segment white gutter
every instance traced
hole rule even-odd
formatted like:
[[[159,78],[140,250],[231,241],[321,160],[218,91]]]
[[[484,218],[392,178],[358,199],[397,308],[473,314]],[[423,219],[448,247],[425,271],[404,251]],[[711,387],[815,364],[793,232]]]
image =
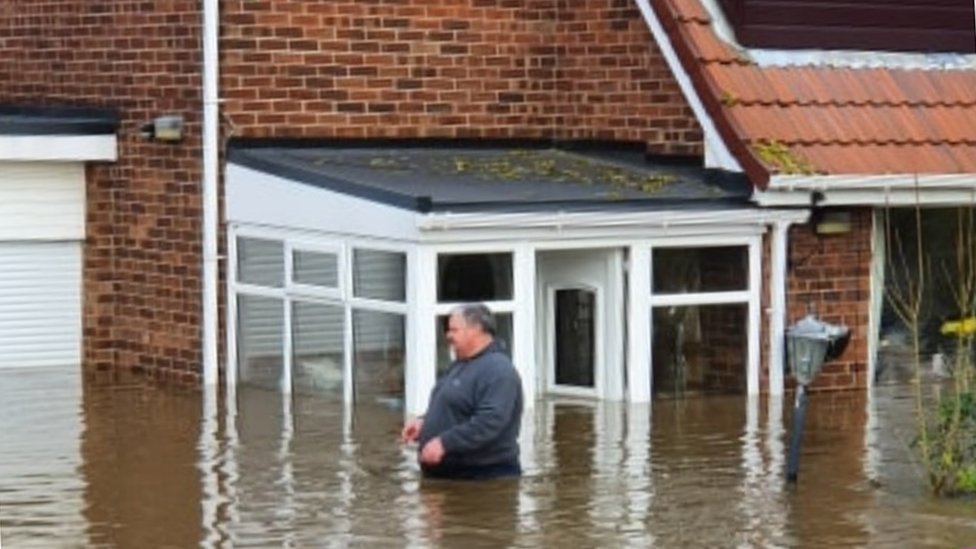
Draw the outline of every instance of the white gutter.
[[[815,176],[781,175],[772,177],[765,191],[755,190],[752,200],[760,206],[798,206],[810,203],[810,193],[817,192],[823,195],[817,205],[826,206],[859,205],[876,206],[937,205],[970,204],[976,202],[976,174],[912,174],[866,175],[851,174]]]
[[[202,277],[203,281],[202,296],[202,338],[203,380],[206,391],[216,394],[218,377],[217,347],[218,327],[218,254],[217,238],[218,230],[218,78],[219,72],[218,61],[219,1],[215,0],[203,0],[203,129],[202,157],[203,165],[202,194],[203,217],[202,224]]]
[[[709,211],[689,210],[626,212],[607,210],[596,212],[563,212],[489,213],[434,213],[419,217],[417,228],[422,231],[499,228],[506,229],[546,228],[559,229],[633,226],[638,227],[682,227],[700,225],[724,227],[735,225],[767,225],[779,222],[804,222],[808,215],[807,210],[792,210],[752,209],[741,208]]]
[[[730,152],[700,100],[688,75],[681,64],[666,32],[650,5],[648,0],[637,0],[638,5],[647,24],[671,71],[703,130],[705,144],[705,167],[722,169],[734,172],[743,172],[741,166]]]
[[[825,190],[833,187],[844,188],[849,186],[861,189],[886,189],[892,187],[903,187],[925,189],[963,188],[970,189],[976,187],[976,173],[965,173],[961,174],[896,174],[876,175],[852,174],[811,176],[807,175],[777,175],[770,178],[769,189],[812,189]]]

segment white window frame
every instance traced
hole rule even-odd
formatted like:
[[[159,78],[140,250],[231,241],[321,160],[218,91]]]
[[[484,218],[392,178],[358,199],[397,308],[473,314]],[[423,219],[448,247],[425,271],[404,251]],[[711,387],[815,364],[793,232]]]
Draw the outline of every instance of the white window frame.
[[[399,246],[349,238],[344,244],[345,252],[347,258],[346,265],[346,291],[344,299],[355,307],[385,312],[395,312],[406,314],[409,302],[410,264],[412,246]],[[400,302],[358,297],[354,296],[354,250],[361,250],[390,253],[399,253],[405,256],[404,282],[406,290],[404,300]]]
[[[285,261],[290,264],[292,278],[286,280],[286,288],[295,293],[303,295],[318,296],[333,299],[342,300],[345,287],[343,273],[344,265],[346,260],[342,244],[327,244],[311,242],[293,241],[285,240]],[[295,252],[305,252],[335,255],[337,263],[337,283],[335,288],[321,285],[301,283],[294,280]]]
[[[428,280],[433,283],[417,283],[408,285],[414,323],[408,323],[409,348],[407,378],[407,414],[420,414],[425,409],[428,395],[436,380],[437,318],[450,313],[460,302],[437,302],[438,258],[445,254],[482,254],[507,253],[512,255],[513,296],[511,300],[499,300],[483,302],[495,313],[512,314],[513,338],[511,351],[514,364],[520,370],[525,398],[530,404],[535,395],[535,337],[518,336],[534,324],[534,317],[527,320],[523,317],[535,311],[527,303],[534,300],[534,277],[524,271],[535,269],[534,250],[522,243],[489,241],[458,244],[419,244],[408,262],[408,269],[419,281]]]
[[[606,347],[606,321],[603,311],[605,295],[605,289],[599,286],[584,284],[554,284],[546,287],[547,303],[545,326],[545,343],[549,351],[546,355],[548,359],[546,365],[547,393],[559,396],[598,398],[605,394],[606,378],[609,373],[605,365]],[[561,385],[556,382],[556,367],[555,310],[556,304],[555,295],[558,290],[583,290],[593,292],[596,297],[596,305],[594,309],[594,321],[595,325],[594,342],[594,384],[593,388],[587,388],[568,385]]]
[[[292,392],[293,344],[292,317],[294,301],[340,306],[343,311],[343,399],[346,406],[353,403],[354,347],[352,317],[354,310],[400,314],[404,319],[407,342],[406,361],[410,362],[411,319],[410,314],[410,264],[417,244],[402,242],[395,243],[330,233],[309,233],[276,228],[232,224],[227,227],[228,252],[227,289],[228,300],[226,313],[227,349],[226,384],[231,395],[235,392],[239,373],[238,353],[237,298],[241,295],[275,298],[283,301],[283,370],[280,391],[290,396]],[[405,254],[407,265],[404,274],[408,294],[403,302],[396,302],[354,297],[352,285],[353,275],[353,252],[357,249]],[[238,238],[249,238],[278,241],[283,244],[284,283],[282,288],[265,287],[238,281]],[[334,288],[298,283],[293,280],[294,254],[295,250],[337,254],[338,287]]]
[[[670,306],[700,306],[730,304],[747,304],[747,334],[746,365],[747,395],[759,395],[759,373],[761,357],[759,350],[761,327],[761,302],[762,280],[761,273],[762,251],[762,235],[753,236],[705,237],[680,238],[647,242],[647,257],[649,268],[645,290],[648,308],[643,311],[647,315],[648,337],[653,338],[653,313],[655,308]],[[654,269],[653,262],[654,250],[660,248],[687,248],[745,247],[747,251],[747,284],[745,290],[686,293],[655,293],[652,286]],[[632,400],[643,401],[645,397],[649,400],[653,385],[653,358],[648,345],[644,352],[631,346],[630,353],[632,360],[638,360],[647,365],[648,370],[645,375],[640,365],[635,365],[635,370],[629,379],[643,380],[647,375],[650,383],[647,393],[635,387],[630,392]]]

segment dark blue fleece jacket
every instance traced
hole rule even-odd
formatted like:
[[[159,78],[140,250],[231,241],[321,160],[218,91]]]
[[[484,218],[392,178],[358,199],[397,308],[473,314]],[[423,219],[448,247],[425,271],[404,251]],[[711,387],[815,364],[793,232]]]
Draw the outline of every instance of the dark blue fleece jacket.
[[[434,386],[419,437],[420,448],[434,437],[440,436],[446,455],[440,466],[445,468],[507,464],[519,464],[518,438],[523,405],[523,400],[520,377],[508,357],[497,342],[493,342],[480,353],[466,360],[456,360]]]

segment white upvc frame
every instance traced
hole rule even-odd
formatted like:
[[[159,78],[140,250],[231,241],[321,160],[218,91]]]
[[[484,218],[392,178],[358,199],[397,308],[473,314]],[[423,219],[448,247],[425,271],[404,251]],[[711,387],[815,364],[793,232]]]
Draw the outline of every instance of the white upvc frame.
[[[293,291],[303,295],[316,296],[332,299],[342,300],[345,283],[343,279],[344,259],[344,247],[342,243],[332,244],[326,244],[312,241],[306,242],[299,240],[285,240],[285,260],[289,269],[286,287]],[[295,252],[308,252],[322,254],[330,254],[336,256],[337,266],[337,279],[335,288],[322,285],[301,283],[294,280]]]
[[[358,310],[399,314],[404,317],[408,364],[410,360],[411,323],[409,290],[404,302],[395,302],[353,297],[353,250],[367,250],[406,254],[407,260],[405,275],[407,288],[418,286],[410,283],[412,256],[416,245],[328,234],[310,234],[304,231],[293,231],[277,228],[239,225],[231,223],[228,227],[227,316],[227,345],[226,384],[231,392],[235,391],[238,380],[237,325],[237,296],[248,295],[280,299],[283,304],[283,331],[281,392],[287,395],[292,394],[292,351],[293,347],[292,314],[294,301],[325,304],[343,309],[343,399],[345,404],[351,404],[354,396],[354,352],[353,311]],[[254,238],[281,242],[283,251],[283,284],[280,289],[239,282],[237,266],[238,250],[238,238]],[[293,280],[294,250],[333,253],[337,255],[338,289],[298,283]],[[409,375],[405,371],[405,383],[409,382]],[[333,239],[334,243],[321,243],[328,239]]]
[[[536,260],[540,251],[615,248],[628,250],[627,338],[626,357],[628,399],[633,402],[650,401],[652,368],[649,342],[653,307],[673,305],[711,305],[727,303],[747,303],[749,308],[748,363],[748,394],[758,393],[762,231],[762,224],[720,235],[664,235],[654,232],[650,238],[563,238],[543,240],[482,240],[438,244],[389,240],[231,223],[228,227],[228,261],[227,354],[226,378],[229,388],[237,384],[237,295],[241,293],[282,299],[286,305],[286,324],[290,324],[291,301],[295,299],[339,305],[344,308],[344,397],[348,404],[352,400],[353,357],[352,310],[359,309],[406,315],[405,411],[409,414],[421,414],[436,377],[436,318],[449,313],[458,303],[436,303],[437,260],[441,254],[471,254],[512,253],[513,299],[486,303],[494,312],[513,314],[513,358],[522,375],[527,408],[544,387],[538,387],[536,315]],[[688,248],[719,246],[747,246],[749,255],[749,285],[747,290],[693,294],[653,294],[651,286],[651,251],[656,248]],[[352,282],[352,249],[364,249],[407,253],[406,302],[398,303],[353,297]],[[237,283],[237,237],[248,237],[279,240],[284,244],[286,267],[284,288],[276,289]],[[340,276],[338,291],[292,282],[294,250],[338,252]],[[284,362],[290,379],[291,359],[289,350],[292,335],[286,325]],[[605,372],[597,365],[596,382],[606,385]],[[604,313],[598,310],[597,330],[605,329]],[[598,293],[598,302],[607,299],[607,293]],[[330,238],[335,244],[321,243]],[[598,337],[598,344],[608,344]]]
[[[534,407],[538,389],[536,384],[537,374],[536,358],[537,354],[535,331],[537,310],[538,306],[535,299],[537,280],[536,249],[529,243],[521,243],[516,246],[513,265],[515,308],[513,312],[513,334],[527,334],[520,338],[515,338],[517,344],[513,350],[513,357],[516,367],[519,371],[522,383],[525,408],[530,409]]]
[[[785,221],[775,223],[770,233],[770,254],[769,267],[770,271],[769,298],[770,307],[769,314],[768,358],[769,394],[775,396],[780,396],[784,393],[785,363],[785,328],[787,312],[786,307],[786,295],[789,227],[790,223]]]
[[[511,314],[513,335],[511,352],[514,365],[519,371],[522,383],[525,408],[531,408],[538,393],[536,357],[535,319],[536,249],[533,245],[523,241],[485,241],[459,244],[420,244],[418,248],[421,261],[429,263],[417,270],[426,273],[417,279],[431,281],[425,289],[415,288],[419,300],[413,304],[418,320],[422,325],[418,332],[420,339],[414,342],[423,355],[417,355],[420,362],[412,373],[418,376],[416,390],[423,392],[414,396],[420,401],[425,400],[435,380],[436,348],[436,321],[438,317],[447,315],[461,303],[455,302],[437,303],[438,260],[441,255],[475,255],[503,253],[512,255],[512,299],[483,302],[495,314]],[[426,309],[425,313],[417,312],[416,309]],[[419,367],[427,363],[429,367]]]
[[[225,318],[225,362],[224,367],[225,383],[228,393],[228,400],[236,402],[237,371],[238,367],[237,336],[237,302],[236,281],[238,276],[237,267],[237,237],[238,229],[236,224],[228,223],[226,231],[227,247],[227,252],[225,290],[226,301]]]
[[[870,271],[869,292],[869,309],[867,343],[868,376],[867,385],[870,390],[874,387],[878,363],[878,354],[880,339],[880,330],[885,294],[886,275],[885,268],[891,251],[887,249],[885,234],[886,228],[884,218],[888,213],[883,209],[877,208],[872,213],[872,235],[871,242],[872,258]]]
[[[407,359],[405,377],[405,415],[420,415],[426,410],[428,397],[436,381],[436,342],[435,317],[436,284],[424,283],[420,282],[435,280],[437,275],[436,254],[429,246],[415,246],[408,257],[407,287],[409,308],[407,314]]]
[[[283,259],[284,263],[283,282],[285,298],[283,304],[283,327],[284,335],[282,348],[283,356],[283,370],[281,380],[281,390],[283,394],[288,395],[292,394],[293,360],[293,355],[292,302],[288,292],[292,279],[292,260],[288,241],[283,241]],[[286,417],[291,418],[290,413]]]
[[[629,307],[628,311],[627,369],[627,392],[628,400],[633,403],[645,403],[651,400],[653,378],[651,364],[652,357],[651,350],[651,290],[652,284],[651,257],[651,244],[648,240],[632,243],[628,251],[628,264],[629,278],[628,291]]]
[[[743,303],[747,305],[748,324],[747,329],[747,394],[754,395],[759,394],[761,311],[762,278],[761,274],[762,258],[762,237],[758,235],[750,237],[716,237],[707,239],[695,238],[682,238],[665,241],[651,241],[648,253],[649,275],[643,291],[649,293],[648,300],[649,309],[644,309],[650,328],[649,334],[653,333],[653,308],[668,306],[698,306]],[[746,247],[748,256],[748,277],[746,289],[733,291],[708,292],[673,294],[655,294],[650,283],[653,270],[653,250],[660,248],[673,248],[692,249],[704,247]],[[653,367],[651,354],[648,349],[647,354],[651,384],[653,384]],[[639,365],[631,366],[637,375],[636,379],[642,379],[644,375]],[[631,388],[631,397],[644,397],[642,391]],[[644,353],[630,349],[635,359],[642,359]],[[632,341],[632,345],[639,344]]]
[[[548,393],[555,395],[583,397],[601,397],[605,394],[607,372],[605,363],[606,341],[606,319],[602,309],[607,295],[604,287],[586,284],[569,284],[557,283],[549,285],[544,289],[547,301],[544,338],[547,350],[546,356],[546,389]],[[594,388],[587,388],[568,385],[561,385],[556,382],[556,310],[555,293],[560,290],[582,290],[592,292],[595,296],[594,311],[594,360],[593,366]]]

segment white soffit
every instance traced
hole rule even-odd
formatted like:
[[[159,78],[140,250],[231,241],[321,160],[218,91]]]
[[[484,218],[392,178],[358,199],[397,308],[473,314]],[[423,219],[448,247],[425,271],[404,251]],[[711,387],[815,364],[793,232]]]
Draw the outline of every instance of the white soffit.
[[[117,161],[117,140],[115,134],[104,134],[102,135],[0,135],[0,160],[19,161]]]
[[[228,163],[226,173],[226,213],[228,222],[268,226],[407,241],[416,241],[419,237],[416,212],[353,196],[244,167],[233,163]]]

